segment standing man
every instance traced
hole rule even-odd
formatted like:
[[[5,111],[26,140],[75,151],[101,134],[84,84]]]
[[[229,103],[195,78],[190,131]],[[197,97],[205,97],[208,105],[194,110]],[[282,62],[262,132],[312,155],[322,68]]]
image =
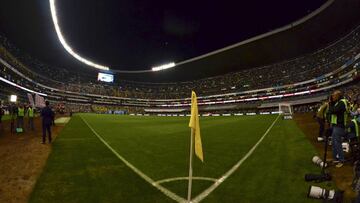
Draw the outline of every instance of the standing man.
[[[29,106],[27,113],[28,113],[28,119],[29,119],[28,121],[29,129],[34,130],[34,110],[32,106]]]
[[[22,128],[20,129],[24,130],[24,120],[25,110],[23,105],[19,104],[17,114],[17,128]]]
[[[336,167],[338,168],[342,167],[344,162],[345,162],[344,153],[342,147],[342,138],[346,135],[345,126],[347,125],[348,109],[348,103],[346,99],[344,99],[341,91],[338,90],[333,92],[330,98],[329,103],[329,108],[328,112],[331,118],[332,135],[332,139],[333,143],[332,146],[334,163],[336,163]]]
[[[46,138],[46,130],[48,133],[48,139],[50,144],[52,140],[51,137],[51,126],[53,121],[54,113],[49,106],[49,101],[46,101],[45,103],[46,107],[43,108],[41,112],[42,120],[42,128],[43,132],[42,137],[42,144],[45,144]]]

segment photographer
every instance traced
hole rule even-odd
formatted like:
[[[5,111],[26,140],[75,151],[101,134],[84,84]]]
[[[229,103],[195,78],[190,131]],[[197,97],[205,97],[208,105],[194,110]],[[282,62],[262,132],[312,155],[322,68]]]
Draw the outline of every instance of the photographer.
[[[354,190],[357,192],[357,197],[355,201],[355,203],[360,203],[360,172],[359,151],[356,151],[358,152],[354,154],[356,162],[355,160],[353,171],[354,169],[354,176],[352,185]],[[360,116],[356,117],[358,118],[351,119],[353,120],[350,122],[348,130],[349,130],[349,136],[354,137],[353,139],[359,139],[360,127]]]
[[[356,100],[355,99],[354,103],[351,108],[351,112],[350,113],[352,117],[360,116],[360,96],[358,96]]]
[[[338,168],[342,167],[345,160],[343,151],[342,146],[342,139],[346,134],[345,128],[349,110],[348,109],[348,100],[344,99],[343,95],[341,91],[337,90],[332,93],[330,98],[329,101],[329,108],[328,113],[330,116],[332,132],[332,136],[333,144],[332,146],[333,150],[333,162],[336,163],[336,167]]]
[[[348,128],[348,135],[349,139],[358,138],[359,136],[360,131],[359,133],[360,128],[359,130],[360,122],[360,116],[356,117],[358,118],[355,117],[354,120],[353,118],[349,124],[347,130]]]

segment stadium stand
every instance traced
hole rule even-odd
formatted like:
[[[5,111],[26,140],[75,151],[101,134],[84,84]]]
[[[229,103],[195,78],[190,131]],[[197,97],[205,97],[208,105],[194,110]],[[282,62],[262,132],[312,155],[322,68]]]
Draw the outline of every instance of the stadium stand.
[[[200,109],[206,111],[217,111],[247,109],[259,109],[259,111],[276,106],[279,101],[287,101],[296,100],[295,105],[305,105],[324,98],[332,89],[342,86],[352,84],[358,85],[359,76],[360,40],[360,25],[351,32],[337,41],[313,53],[293,59],[274,64],[227,74],[215,77],[206,78],[194,81],[175,83],[144,83],[119,80],[112,84],[98,82],[91,75],[96,75],[90,71],[75,74],[64,68],[51,68],[23,53],[8,41],[5,37],[1,36],[0,56],[1,68],[0,75],[3,79],[37,92],[47,94],[49,100],[56,102],[66,101],[72,112],[97,112],[101,113],[121,110],[125,112],[142,113],[168,112],[174,109],[183,109],[188,110],[189,104],[189,93],[192,89],[198,92]],[[121,106],[120,109],[114,106]]]

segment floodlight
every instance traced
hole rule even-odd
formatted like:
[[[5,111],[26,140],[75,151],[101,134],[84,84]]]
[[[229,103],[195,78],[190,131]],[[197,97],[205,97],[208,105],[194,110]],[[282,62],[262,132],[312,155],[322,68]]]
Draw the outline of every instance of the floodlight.
[[[10,102],[16,103],[17,101],[17,95],[10,95]]]
[[[49,0],[51,13],[52,19],[54,24],[55,30],[60,42],[67,52],[73,56],[73,57],[89,66],[91,66],[98,69],[105,70],[109,70],[109,67],[103,65],[97,64],[89,60],[82,57],[78,54],[74,52],[72,48],[68,45],[64,37],[61,32],[60,28],[58,24],[58,20],[56,12],[55,1],[56,0]]]
[[[26,91],[29,92],[38,94],[42,96],[47,96],[47,94],[42,93],[34,91],[34,90],[29,89],[25,87],[23,87],[19,85],[4,78],[0,76],[0,81],[2,81],[8,84],[16,87]]]
[[[152,71],[158,71],[168,69],[174,67],[175,67],[176,64],[173,62],[159,66],[152,67]]]

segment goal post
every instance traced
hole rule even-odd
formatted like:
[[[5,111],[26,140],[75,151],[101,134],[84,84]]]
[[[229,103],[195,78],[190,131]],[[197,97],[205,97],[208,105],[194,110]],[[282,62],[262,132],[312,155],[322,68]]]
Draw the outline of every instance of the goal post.
[[[279,103],[279,114],[284,116],[282,117],[285,119],[292,119],[293,111],[292,105],[289,103]]]

